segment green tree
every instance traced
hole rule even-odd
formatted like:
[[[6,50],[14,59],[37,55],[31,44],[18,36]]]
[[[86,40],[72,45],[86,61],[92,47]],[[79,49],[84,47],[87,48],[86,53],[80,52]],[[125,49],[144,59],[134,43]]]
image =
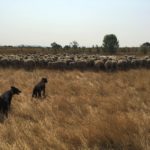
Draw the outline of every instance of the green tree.
[[[146,42],[142,44],[140,48],[141,48],[142,53],[147,54],[148,52],[149,50],[150,52],[150,43],[148,42]]]
[[[56,49],[61,49],[63,47],[61,45],[56,43],[57,42],[53,42],[52,44],[51,42],[51,46],[52,48],[58,50]]]
[[[103,47],[102,45],[104,52],[112,53],[115,53],[119,47],[119,42],[116,36],[117,35],[111,34],[107,35],[106,34],[103,40]]]
[[[78,42],[76,41],[74,41],[70,43],[70,45],[73,49],[77,49],[79,46]]]
[[[65,45],[64,48],[65,50],[69,50],[71,47],[69,45]]]

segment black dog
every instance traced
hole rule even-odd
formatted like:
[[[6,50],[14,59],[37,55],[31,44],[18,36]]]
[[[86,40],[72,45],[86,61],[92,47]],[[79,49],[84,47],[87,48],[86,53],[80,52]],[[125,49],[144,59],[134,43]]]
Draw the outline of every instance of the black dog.
[[[41,98],[42,94],[43,91],[43,95],[45,98],[45,85],[48,81],[47,78],[42,78],[42,79],[34,88],[32,93],[32,97],[39,98]]]
[[[8,116],[8,112],[10,109],[11,102],[13,95],[17,94],[18,96],[21,92],[18,88],[14,87],[11,87],[11,89],[7,91],[0,96],[0,109],[1,113],[3,113],[7,118]]]

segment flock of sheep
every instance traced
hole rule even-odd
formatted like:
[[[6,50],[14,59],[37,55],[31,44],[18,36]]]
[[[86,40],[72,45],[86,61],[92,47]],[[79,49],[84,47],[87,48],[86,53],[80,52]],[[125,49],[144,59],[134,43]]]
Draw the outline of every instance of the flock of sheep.
[[[126,70],[132,68],[150,68],[150,56],[139,57],[131,56],[111,56],[91,55],[85,55],[87,54],[78,55],[80,54],[70,55],[65,54],[61,55],[57,55],[45,54],[47,55],[41,54],[28,54],[8,55],[2,54],[4,55],[0,55],[0,67],[2,68],[6,68],[10,67],[15,68],[23,68],[29,70],[31,70],[35,68],[60,69],[79,69],[84,70],[88,69],[101,70],[109,71],[122,70]]]

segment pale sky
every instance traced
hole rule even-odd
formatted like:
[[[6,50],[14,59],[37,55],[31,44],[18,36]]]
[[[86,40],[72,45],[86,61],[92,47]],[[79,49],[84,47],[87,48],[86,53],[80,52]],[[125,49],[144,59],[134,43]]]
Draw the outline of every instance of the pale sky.
[[[150,0],[0,0],[0,45],[18,45],[22,44],[33,45],[49,46],[54,41],[64,46],[74,40],[75,40],[82,46],[90,46],[98,44],[101,47],[104,35],[113,33],[117,36],[121,46],[140,46],[144,42],[150,42]]]

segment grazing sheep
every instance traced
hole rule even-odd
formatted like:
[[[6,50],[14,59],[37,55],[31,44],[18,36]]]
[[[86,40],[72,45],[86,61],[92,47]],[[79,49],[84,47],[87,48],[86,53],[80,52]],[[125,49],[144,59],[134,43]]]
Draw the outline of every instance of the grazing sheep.
[[[131,67],[135,69],[138,67],[138,63],[137,59],[133,59],[132,61],[131,59]]]
[[[145,61],[147,61],[146,66],[148,68],[150,68],[150,58]]]
[[[42,78],[40,82],[36,85],[35,86],[32,93],[32,97],[39,98],[43,97],[42,96],[42,91],[43,93],[44,98],[45,96],[45,85],[48,81],[47,78]]]
[[[87,61],[87,67],[90,68],[94,67],[94,61],[96,61],[92,58],[88,58]]]
[[[48,64],[48,60],[46,58],[42,58],[38,60],[37,61],[36,63],[38,67],[43,68],[47,68]]]
[[[11,60],[11,66],[15,68],[17,68],[21,67],[21,61],[19,57],[17,57]]]
[[[4,68],[9,66],[9,58],[7,57],[3,57],[2,59],[1,57],[0,63],[1,67],[3,67]]]
[[[59,69],[65,69],[66,67],[66,61],[64,60],[59,60],[58,59],[56,68]]]
[[[76,67],[76,62],[74,61],[70,62],[69,63],[69,69],[75,69]]]
[[[144,58],[140,58],[139,61],[139,67],[141,68],[146,66],[146,60]]]
[[[27,58],[29,59],[24,59],[24,68],[28,70],[30,70],[34,68],[35,66],[35,61],[33,59]]]
[[[8,116],[8,112],[10,109],[11,102],[13,95],[17,94],[18,95],[22,92],[17,88],[12,86],[10,90],[7,91],[0,96],[0,109],[1,113],[3,113],[7,118]]]
[[[128,66],[128,61],[124,59],[120,59],[119,61],[118,59],[117,68],[120,70],[126,70]]]
[[[118,69],[123,70],[133,68],[149,68],[149,62],[150,56],[141,57],[129,56],[128,55],[124,56],[102,56],[97,54],[93,55],[81,54],[60,54],[55,55],[47,54],[45,55],[41,53],[37,53],[35,54],[31,54],[5,55],[7,54],[0,55],[0,67],[5,68],[11,67],[16,68],[23,68],[29,70],[31,70],[35,68],[35,67],[40,68],[60,69],[78,69],[83,70],[88,69],[92,69],[111,71]]]
[[[49,61],[48,64],[48,68],[50,69],[54,69],[55,66],[55,62]]]
[[[80,60],[76,61],[76,67],[80,69],[86,69],[87,65],[87,64],[86,60]]]
[[[150,56],[145,56],[144,59],[146,59],[146,60],[150,58]]]
[[[73,60],[69,58],[68,58],[64,61],[66,61],[66,65],[68,66],[70,62],[74,61]]]
[[[95,68],[99,70],[99,69],[102,70],[104,69],[104,61],[102,60],[96,60],[94,63]]]
[[[116,60],[112,60],[112,68],[111,66],[113,72],[114,71],[117,69],[117,60],[115,59]]]
[[[104,65],[107,72],[108,71],[112,71],[112,61],[111,60],[107,60]]]
[[[67,63],[63,60],[59,61],[53,62],[48,62],[48,68],[51,69],[65,69],[67,64],[65,64]]]

